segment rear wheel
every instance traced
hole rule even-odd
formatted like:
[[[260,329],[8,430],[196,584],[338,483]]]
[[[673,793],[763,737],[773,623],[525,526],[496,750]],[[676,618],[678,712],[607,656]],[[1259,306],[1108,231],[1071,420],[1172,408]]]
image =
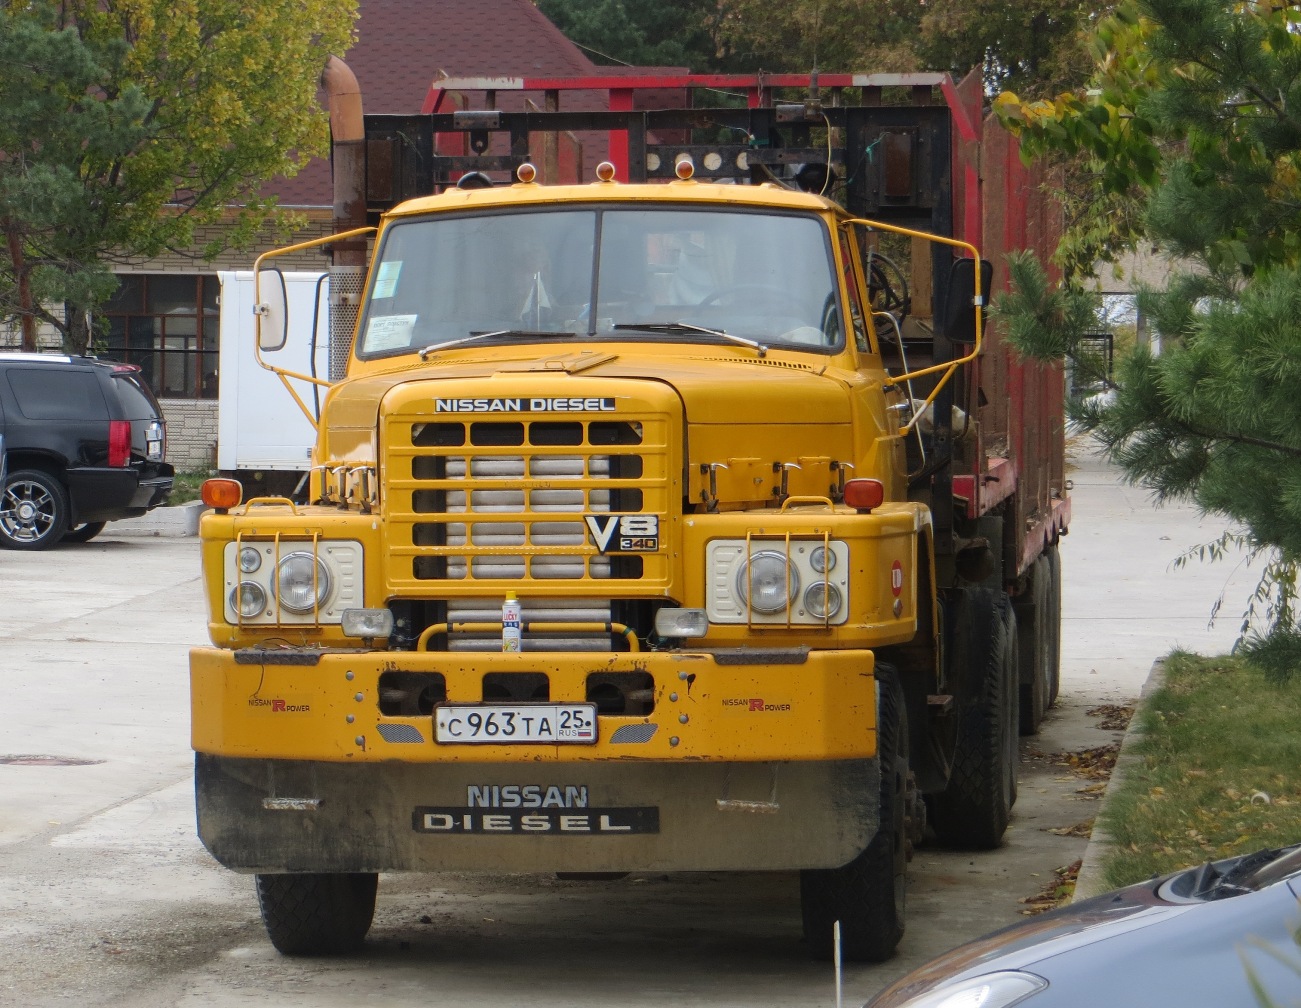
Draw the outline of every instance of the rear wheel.
[[[1021,735],[1032,735],[1037,733],[1049,703],[1052,646],[1050,638],[1051,613],[1049,607],[1051,568],[1047,556],[1041,555],[1032,566],[1028,598],[1015,606],[1019,647],[1020,694],[1019,725]]]
[[[256,876],[257,895],[264,926],[273,945],[282,954],[296,956],[314,956],[346,954],[360,950],[373,919],[378,877],[376,873],[334,874],[260,874]]]
[[[58,479],[42,469],[16,470],[8,475],[0,492],[0,545],[13,549],[38,550],[50,548],[61,540],[67,528],[69,509],[66,491]]]
[[[962,691],[956,742],[950,779],[944,791],[930,797],[930,819],[939,840],[949,846],[971,849],[991,849],[1000,845],[1016,795],[1018,692],[1016,624],[1006,595],[997,589],[973,588],[964,591],[958,603],[954,637],[953,660],[960,664],[956,675]]]
[[[87,542],[100,533],[105,526],[107,522],[88,522],[76,526],[65,532],[62,538],[64,542],[82,543]]]
[[[842,957],[849,962],[880,962],[892,957],[904,931],[906,867],[908,858],[906,812],[909,786],[907,725],[902,692],[893,669],[878,665],[878,749],[880,770],[879,827],[866,849],[846,865],[833,869],[809,869],[801,872],[801,902],[805,938],[815,959],[830,960],[834,954],[834,924],[840,922]]]
[[[1045,554],[1049,567],[1048,590],[1048,604],[1049,618],[1047,630],[1049,653],[1047,706],[1052,707],[1056,702],[1060,691],[1061,669],[1062,581],[1060,552],[1058,545],[1053,545]]]

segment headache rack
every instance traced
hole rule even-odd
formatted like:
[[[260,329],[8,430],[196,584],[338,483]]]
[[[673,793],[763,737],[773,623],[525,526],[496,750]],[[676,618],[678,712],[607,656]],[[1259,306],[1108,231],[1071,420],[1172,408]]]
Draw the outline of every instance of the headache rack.
[[[564,78],[448,78],[434,83],[420,115],[365,115],[367,212],[373,217],[404,200],[441,191],[469,172],[482,172],[505,180],[525,161],[537,165],[543,183],[590,182],[596,160],[610,160],[621,182],[671,181],[679,155],[691,155],[697,179],[753,184],[771,181],[816,192],[829,188],[852,213],[944,235],[954,234],[952,184],[956,159],[967,158],[954,145],[978,144],[982,97],[976,75],[958,85],[945,73],[881,74],[686,75]],[[744,107],[688,107],[694,100],[716,101],[721,97],[745,102]],[[959,223],[963,231],[979,227],[978,217]],[[826,164],[832,164],[837,177],[826,185]],[[456,109],[459,103],[486,107]]]

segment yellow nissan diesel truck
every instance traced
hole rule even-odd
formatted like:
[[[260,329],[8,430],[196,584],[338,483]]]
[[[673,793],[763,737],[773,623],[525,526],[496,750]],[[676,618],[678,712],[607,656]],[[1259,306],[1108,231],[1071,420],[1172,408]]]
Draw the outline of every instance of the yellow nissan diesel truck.
[[[286,955],[354,950],[369,931],[380,872],[573,873],[799,871],[804,933],[815,955],[870,962],[890,957],[903,932],[905,868],[916,841],[985,849],[1000,844],[1016,794],[1017,730],[1033,731],[1056,690],[1060,579],[1055,541],[1066,530],[1059,371],[1014,360],[982,323],[991,273],[980,247],[1010,248],[1048,232],[1029,221],[1038,196],[1009,143],[980,122],[978,81],[823,75],[821,79],[650,79],[656,86],[750,88],[748,109],[628,111],[630,78],[514,83],[519,90],[609,92],[608,108],[590,112],[440,111],[335,122],[339,234],[310,244],[331,247],[334,375],[283,374],[286,409],[304,408],[318,429],[309,482],[297,496],[245,496],[238,481],[210,480],[200,532],[211,642],[190,654],[199,836],[219,863],[252,875],[270,941]],[[305,244],[263,256],[257,266],[258,357],[271,369],[288,330],[280,262]],[[565,184],[564,138],[581,129],[608,141],[608,161],[573,155]],[[809,90],[798,102],[771,100],[791,84]]]

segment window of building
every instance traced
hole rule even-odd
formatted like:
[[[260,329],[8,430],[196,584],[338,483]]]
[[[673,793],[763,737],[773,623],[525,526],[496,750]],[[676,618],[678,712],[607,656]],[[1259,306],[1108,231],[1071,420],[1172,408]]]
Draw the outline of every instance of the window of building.
[[[102,310],[109,323],[104,356],[140,366],[147,381],[159,398],[212,399],[217,397],[219,323],[218,296],[220,285],[217,275],[143,274],[121,274],[117,293]]]

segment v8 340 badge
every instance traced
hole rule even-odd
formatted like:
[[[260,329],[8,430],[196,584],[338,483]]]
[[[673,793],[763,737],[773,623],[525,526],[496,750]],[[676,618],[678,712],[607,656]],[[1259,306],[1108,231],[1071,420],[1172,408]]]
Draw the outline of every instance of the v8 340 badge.
[[[602,554],[628,552],[653,552],[659,550],[659,515],[648,514],[600,515],[585,515],[586,525],[594,543]]]

